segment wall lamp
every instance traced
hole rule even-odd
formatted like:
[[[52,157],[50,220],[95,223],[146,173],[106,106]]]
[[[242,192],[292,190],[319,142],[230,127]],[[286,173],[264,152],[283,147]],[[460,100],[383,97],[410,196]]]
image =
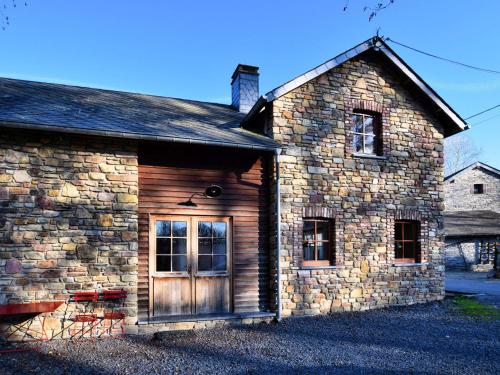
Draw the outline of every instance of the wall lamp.
[[[199,196],[210,199],[218,197],[222,194],[223,191],[221,187],[217,185],[211,185],[207,187],[203,193],[193,193],[187,201],[181,202],[177,204],[182,206],[189,207],[197,207],[198,205],[194,202],[192,200],[195,196]]]

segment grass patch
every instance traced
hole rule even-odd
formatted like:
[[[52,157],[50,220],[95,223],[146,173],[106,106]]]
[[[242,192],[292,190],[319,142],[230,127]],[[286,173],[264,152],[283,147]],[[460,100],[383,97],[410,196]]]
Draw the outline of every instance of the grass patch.
[[[485,304],[478,302],[475,298],[460,296],[458,296],[453,299],[454,303],[463,314],[468,316],[484,318],[489,319],[500,319],[500,310],[491,305]]]

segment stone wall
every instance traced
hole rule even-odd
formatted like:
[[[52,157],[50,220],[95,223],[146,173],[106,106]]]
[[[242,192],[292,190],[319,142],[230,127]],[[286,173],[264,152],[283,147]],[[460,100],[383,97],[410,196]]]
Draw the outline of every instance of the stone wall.
[[[450,211],[459,210],[491,210],[500,212],[500,177],[493,173],[479,167],[480,168],[474,168],[464,171],[445,181],[445,208]],[[484,184],[484,194],[473,194],[473,184]]]
[[[443,188],[443,128],[413,91],[401,85],[403,78],[371,53],[365,53],[359,58],[349,61],[309,82],[274,101],[272,111],[272,135],[284,148],[281,160],[282,222],[282,315],[324,314],[334,311],[350,311],[436,300],[444,297],[444,277],[442,215],[444,195]],[[317,212],[334,220],[336,263],[335,267],[307,268],[301,266],[303,256],[302,239],[303,219],[309,212]],[[378,158],[358,157],[353,154],[349,126],[353,108],[380,112],[382,120],[383,156]],[[422,263],[411,265],[394,265],[394,220],[399,219],[418,219],[421,223],[421,243]]]
[[[67,300],[71,294],[77,291],[100,291],[113,288],[127,289],[129,295],[124,309],[128,316],[127,321],[132,327],[135,323],[137,286],[137,203],[138,187],[137,158],[136,146],[123,141],[117,143],[101,139],[3,130],[0,136],[0,303],[10,303],[49,300]],[[64,305],[47,320],[48,334],[57,333],[71,325],[69,319],[74,309],[83,309],[82,305],[71,304]]]

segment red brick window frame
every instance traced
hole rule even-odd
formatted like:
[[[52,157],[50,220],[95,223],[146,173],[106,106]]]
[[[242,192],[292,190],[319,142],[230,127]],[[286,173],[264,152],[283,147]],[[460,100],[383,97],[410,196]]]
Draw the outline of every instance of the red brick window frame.
[[[381,113],[355,109],[351,117],[351,135],[353,153],[368,155],[382,156],[382,136]]]
[[[417,210],[411,209],[404,209],[402,210],[389,210],[387,218],[387,231],[389,240],[387,246],[387,262],[396,265],[401,264],[412,263],[421,264],[426,263],[430,260],[429,255],[429,244],[431,227],[433,231],[438,231],[439,222],[431,216],[430,217]],[[396,258],[396,221],[408,222],[412,222],[417,223],[416,230],[416,253],[415,258]]]
[[[361,100],[348,99],[344,100],[345,110],[346,138],[345,147],[346,153],[354,156],[381,157],[388,155],[390,151],[388,142],[386,142],[389,133],[389,128],[390,108],[383,106],[382,104],[366,100]],[[377,126],[377,132],[378,140],[376,153],[366,154],[356,151],[354,147],[353,116],[356,114],[361,114],[374,116],[376,118]]]
[[[394,237],[394,251],[395,249],[394,260],[395,263],[420,263],[421,258],[420,249],[420,243],[419,239],[420,233],[420,222],[415,220],[395,220]]]
[[[335,243],[334,220],[325,218],[303,218],[303,255],[302,266],[330,266],[335,265]]]

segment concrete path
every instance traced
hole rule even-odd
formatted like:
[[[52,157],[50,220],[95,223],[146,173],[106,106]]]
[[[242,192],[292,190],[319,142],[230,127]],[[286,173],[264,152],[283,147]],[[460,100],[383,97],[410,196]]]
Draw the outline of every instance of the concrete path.
[[[451,293],[476,294],[479,300],[493,304],[500,308],[500,279],[487,278],[487,272],[451,272],[447,271],[445,278],[445,288],[446,292]]]

